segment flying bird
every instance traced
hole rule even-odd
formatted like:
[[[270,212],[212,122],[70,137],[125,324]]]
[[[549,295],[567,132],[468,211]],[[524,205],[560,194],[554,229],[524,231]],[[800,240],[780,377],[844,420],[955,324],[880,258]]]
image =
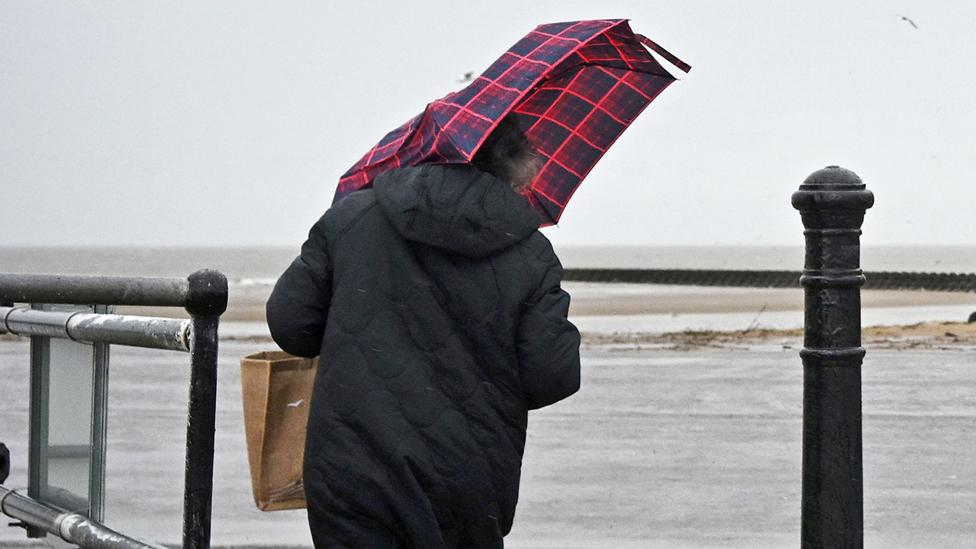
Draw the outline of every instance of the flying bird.
[[[465,73],[464,74],[462,78],[457,81],[463,83],[467,82],[471,82],[473,75],[473,71],[470,71]]]
[[[914,21],[908,17],[904,15],[898,15],[898,18],[899,16],[901,20],[908,22],[913,28],[918,29],[918,27]]]

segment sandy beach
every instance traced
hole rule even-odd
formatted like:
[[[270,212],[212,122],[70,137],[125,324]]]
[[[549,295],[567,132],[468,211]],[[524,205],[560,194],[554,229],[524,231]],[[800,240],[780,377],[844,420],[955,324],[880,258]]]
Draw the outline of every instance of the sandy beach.
[[[759,316],[762,323],[762,316],[768,313],[801,312],[803,307],[803,294],[801,289],[767,288],[731,288],[614,283],[593,283],[568,281],[562,284],[572,297],[570,314],[574,317],[640,317],[652,315],[724,315],[735,314]],[[925,315],[927,310],[944,308],[948,311],[976,311],[976,293],[891,290],[861,290],[866,326],[877,325],[870,319],[873,312],[879,310],[917,310],[912,316]],[[227,311],[221,318],[225,321],[250,322],[265,322],[264,304],[271,290],[273,281],[238,283],[232,287]],[[121,307],[120,312],[146,314],[154,316],[181,316],[184,311],[164,308],[137,308]],[[969,312],[962,319],[946,318],[941,320],[967,320]],[[911,322],[894,322],[900,325]]]
[[[516,525],[505,546],[516,549],[750,547],[796,546],[799,540],[800,444],[802,369],[797,353],[801,345],[800,291],[567,284],[574,297],[572,317],[584,330],[583,389],[571,399],[532,414]],[[916,322],[865,328],[864,341],[868,352],[863,371],[866,547],[963,547],[976,538],[976,464],[969,458],[976,449],[972,433],[976,418],[970,352],[976,349],[976,325],[958,322],[976,308],[976,295],[926,292],[864,292],[864,317],[893,310],[899,318],[921,318]],[[106,523],[137,537],[170,545],[179,542],[188,357],[180,353],[114,347],[112,351]],[[251,501],[240,404],[239,358],[273,345],[262,332],[257,291],[247,300],[237,296],[222,327],[213,509],[214,546],[310,546],[303,511],[261,513]],[[0,338],[0,437],[13,451],[13,469],[7,487],[26,485],[28,343],[21,338]],[[15,547],[26,543],[20,530],[0,528],[0,547]],[[697,329],[697,318],[708,318],[731,329]],[[672,319],[679,330],[632,329],[671,325],[659,319]]]
[[[584,346],[616,345],[678,350],[714,348],[751,348],[761,345],[778,345],[784,348],[799,348],[802,340],[803,312],[803,293],[801,289],[759,288],[728,288],[611,283],[564,282],[563,286],[572,295],[570,317],[582,332]],[[976,323],[967,323],[970,314],[976,312],[976,293],[921,291],[862,290],[862,325],[865,344],[886,349],[926,348],[959,348],[976,344]],[[251,285],[243,292],[233,293],[223,321],[222,338],[233,340],[271,343],[265,322],[264,305],[271,286]],[[120,308],[125,312],[152,314],[164,313],[179,316],[181,311],[141,308]]]

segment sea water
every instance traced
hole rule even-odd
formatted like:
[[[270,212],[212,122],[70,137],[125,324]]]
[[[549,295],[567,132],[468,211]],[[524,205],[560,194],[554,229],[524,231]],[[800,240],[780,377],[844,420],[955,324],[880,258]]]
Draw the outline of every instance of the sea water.
[[[0,272],[87,274],[182,277],[201,268],[217,269],[229,277],[230,309],[222,324],[221,334],[250,337],[267,335],[267,326],[257,319],[276,279],[300,251],[297,244],[293,247],[180,248],[176,247],[0,247]],[[564,266],[570,268],[736,269],[801,270],[803,263],[803,246],[681,246],[627,246],[581,247],[566,246],[555,249]],[[801,311],[769,311],[757,306],[755,311],[721,314],[704,311],[694,314],[616,314],[573,318],[582,330],[594,332],[638,331],[659,332],[699,329],[735,330],[753,326],[772,328],[794,328],[802,325]],[[907,247],[862,247],[862,267],[867,271],[976,272],[976,246],[947,246]],[[961,295],[960,305],[876,309],[864,308],[863,325],[904,324],[929,320],[964,320],[972,311],[971,298]],[[612,292],[617,285],[576,283],[568,282],[563,285],[573,294]],[[689,287],[641,285],[640,291],[649,294],[682,294],[697,291]],[[711,287],[710,292],[722,291]]]
[[[227,247],[223,248],[175,247],[0,247],[0,272],[97,274],[139,276],[184,276],[200,268],[214,268],[225,273],[232,285],[264,283],[277,278],[299,251],[299,242],[293,247]],[[803,246],[560,246],[555,250],[566,268],[727,269],[800,270],[803,265]],[[976,272],[976,246],[877,246],[862,248],[862,267],[867,271]]]

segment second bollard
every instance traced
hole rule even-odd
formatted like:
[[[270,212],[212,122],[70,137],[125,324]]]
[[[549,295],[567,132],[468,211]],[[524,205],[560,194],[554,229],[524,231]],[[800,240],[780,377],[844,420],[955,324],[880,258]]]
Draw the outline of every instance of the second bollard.
[[[860,289],[865,280],[860,267],[860,230],[865,212],[873,203],[873,195],[854,172],[835,166],[829,166],[810,175],[792,196],[792,205],[801,212],[806,243],[805,266],[800,280],[805,292],[805,316],[804,347],[801,354],[804,370],[801,538],[802,548],[863,548],[862,428],[861,423],[861,366],[865,351],[861,346]]]

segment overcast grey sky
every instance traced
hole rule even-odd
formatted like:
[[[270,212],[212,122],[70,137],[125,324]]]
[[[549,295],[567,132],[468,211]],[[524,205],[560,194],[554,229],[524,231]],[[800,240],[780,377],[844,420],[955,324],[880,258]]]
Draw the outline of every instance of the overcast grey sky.
[[[479,72],[537,23],[594,18],[631,18],[631,25],[694,66],[649,107],[588,176],[557,227],[546,231],[556,244],[787,244],[801,241],[800,219],[788,199],[807,173],[831,163],[856,170],[877,196],[865,225],[865,242],[880,244],[973,244],[976,240],[973,175],[976,158],[976,83],[972,75],[976,51],[976,2],[574,1],[413,2],[67,2],[8,0],[0,4],[0,245],[297,245],[329,203],[339,176],[382,136],[436,98],[461,86],[456,80],[467,71]]]

